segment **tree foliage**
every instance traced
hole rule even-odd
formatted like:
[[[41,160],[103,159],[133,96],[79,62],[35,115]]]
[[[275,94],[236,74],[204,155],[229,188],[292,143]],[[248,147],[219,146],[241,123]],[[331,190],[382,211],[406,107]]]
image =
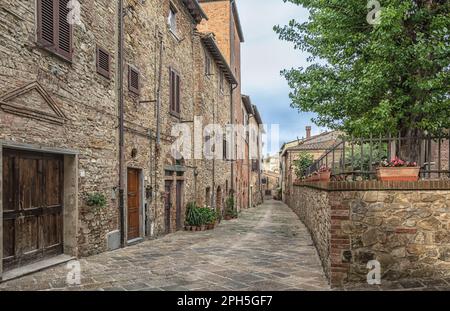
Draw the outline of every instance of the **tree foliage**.
[[[438,133],[450,127],[450,99],[449,95],[450,75],[450,47],[449,40],[450,18],[450,0],[379,0],[381,7],[381,23],[373,25],[367,22],[368,11],[366,0],[284,0],[304,7],[310,11],[310,18],[305,22],[291,20],[287,26],[274,26],[280,38],[294,43],[295,48],[309,53],[312,64],[307,67],[282,71],[292,90],[290,95],[292,106],[302,111],[315,112],[317,116],[313,121],[318,125],[343,130],[352,135],[382,134],[400,131],[406,134],[412,130]]]
[[[298,178],[302,178],[308,168],[314,163],[314,156],[305,152],[303,152],[299,154],[297,159],[293,161],[294,170],[297,177]]]

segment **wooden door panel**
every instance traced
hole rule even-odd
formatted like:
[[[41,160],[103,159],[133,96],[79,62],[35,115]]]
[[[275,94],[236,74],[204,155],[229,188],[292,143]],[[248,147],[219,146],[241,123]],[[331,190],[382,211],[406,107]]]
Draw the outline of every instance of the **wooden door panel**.
[[[165,230],[167,234],[170,233],[171,229],[171,213],[172,197],[171,192],[172,186],[172,182],[170,181],[166,181],[165,184]]]
[[[21,221],[19,226],[20,246],[21,246],[20,253],[25,254],[30,253],[38,251],[40,247],[39,242],[39,221],[38,217],[34,216],[30,216],[28,217],[24,217]]]
[[[3,222],[3,257],[4,259],[8,259],[10,257],[14,257],[15,253],[15,223],[14,219],[4,219]]]
[[[181,230],[182,228],[182,214],[183,194],[183,183],[182,181],[178,181],[177,183],[176,194],[176,222],[177,230]]]
[[[130,240],[135,239],[140,237],[140,190],[139,171],[134,169],[128,169],[128,182],[127,180],[128,188],[127,204],[128,208],[128,239]]]
[[[43,215],[41,218],[44,235],[43,236],[43,244],[44,248],[47,248],[62,244],[63,240],[62,231],[63,233],[62,222],[62,217],[59,213],[55,214]]]
[[[3,156],[3,173],[5,201],[3,216],[4,220],[3,242],[4,266],[6,271],[38,260],[49,255],[56,255],[63,252],[63,160],[62,156],[11,150],[5,150]]]
[[[44,178],[45,182],[45,190],[46,206],[55,206],[62,205],[62,188],[60,187],[61,181],[62,168],[62,164],[60,161],[56,161],[52,159],[47,159],[45,165],[46,169],[45,170],[45,174]]]
[[[3,157],[3,211],[12,211],[17,209],[18,207],[16,203],[14,192],[14,158],[6,154]]]
[[[19,163],[19,205],[19,209],[24,210],[37,208],[42,207],[42,195],[43,197],[42,188],[42,163],[39,159],[29,158],[20,158]]]

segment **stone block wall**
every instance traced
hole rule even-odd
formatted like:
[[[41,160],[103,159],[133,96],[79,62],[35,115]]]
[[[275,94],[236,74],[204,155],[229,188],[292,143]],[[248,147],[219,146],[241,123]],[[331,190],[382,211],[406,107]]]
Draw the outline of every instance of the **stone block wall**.
[[[315,184],[306,184],[294,186],[293,196],[289,198],[289,204],[311,231],[314,240],[328,276],[332,285],[339,286],[346,283],[359,282],[366,282],[368,270],[367,263],[372,260],[377,260],[381,263],[382,280],[395,280],[411,278],[450,276],[450,184],[446,181],[435,182],[424,181],[414,184],[402,183],[394,184],[371,182],[371,190],[363,189],[362,182],[359,189],[353,189],[345,183]],[[329,220],[330,226],[325,227]],[[433,189],[432,184],[438,185]]]
[[[331,211],[329,207],[329,198],[327,192],[311,188],[295,187],[294,192],[287,203],[303,222],[309,230],[314,241],[326,275],[330,278],[330,256],[331,228],[332,224],[331,215]]]

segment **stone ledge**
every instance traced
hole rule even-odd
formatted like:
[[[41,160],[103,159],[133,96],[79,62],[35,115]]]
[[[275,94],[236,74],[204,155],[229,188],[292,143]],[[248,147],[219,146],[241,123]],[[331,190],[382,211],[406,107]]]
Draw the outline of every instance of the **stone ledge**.
[[[418,190],[427,191],[446,190],[450,190],[450,180],[422,180],[417,182],[392,182],[370,181],[361,181],[349,182],[345,181],[331,182],[306,182],[294,183],[294,186],[299,187],[307,187],[320,190],[329,191],[381,191],[385,190],[396,191],[405,191]]]

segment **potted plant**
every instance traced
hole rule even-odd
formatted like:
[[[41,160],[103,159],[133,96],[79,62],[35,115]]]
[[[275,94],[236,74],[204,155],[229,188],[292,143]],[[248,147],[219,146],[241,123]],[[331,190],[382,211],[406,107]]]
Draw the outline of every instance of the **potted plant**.
[[[188,230],[197,231],[200,226],[201,226],[202,222],[202,218],[203,218],[201,210],[197,207],[196,203],[193,202],[188,204],[186,214],[186,229]]]
[[[377,176],[378,180],[383,181],[401,181],[405,182],[412,181],[418,181],[419,179],[420,167],[418,167],[416,162],[411,162],[405,161],[397,157],[395,157],[391,162],[386,160],[382,161],[381,165],[377,170]]]
[[[331,169],[330,169],[326,166],[322,166],[319,171],[319,180],[323,182],[329,182],[331,178]]]
[[[235,209],[235,205],[234,196],[230,196],[226,201],[225,217],[225,220],[229,220],[237,218],[237,212]]]

